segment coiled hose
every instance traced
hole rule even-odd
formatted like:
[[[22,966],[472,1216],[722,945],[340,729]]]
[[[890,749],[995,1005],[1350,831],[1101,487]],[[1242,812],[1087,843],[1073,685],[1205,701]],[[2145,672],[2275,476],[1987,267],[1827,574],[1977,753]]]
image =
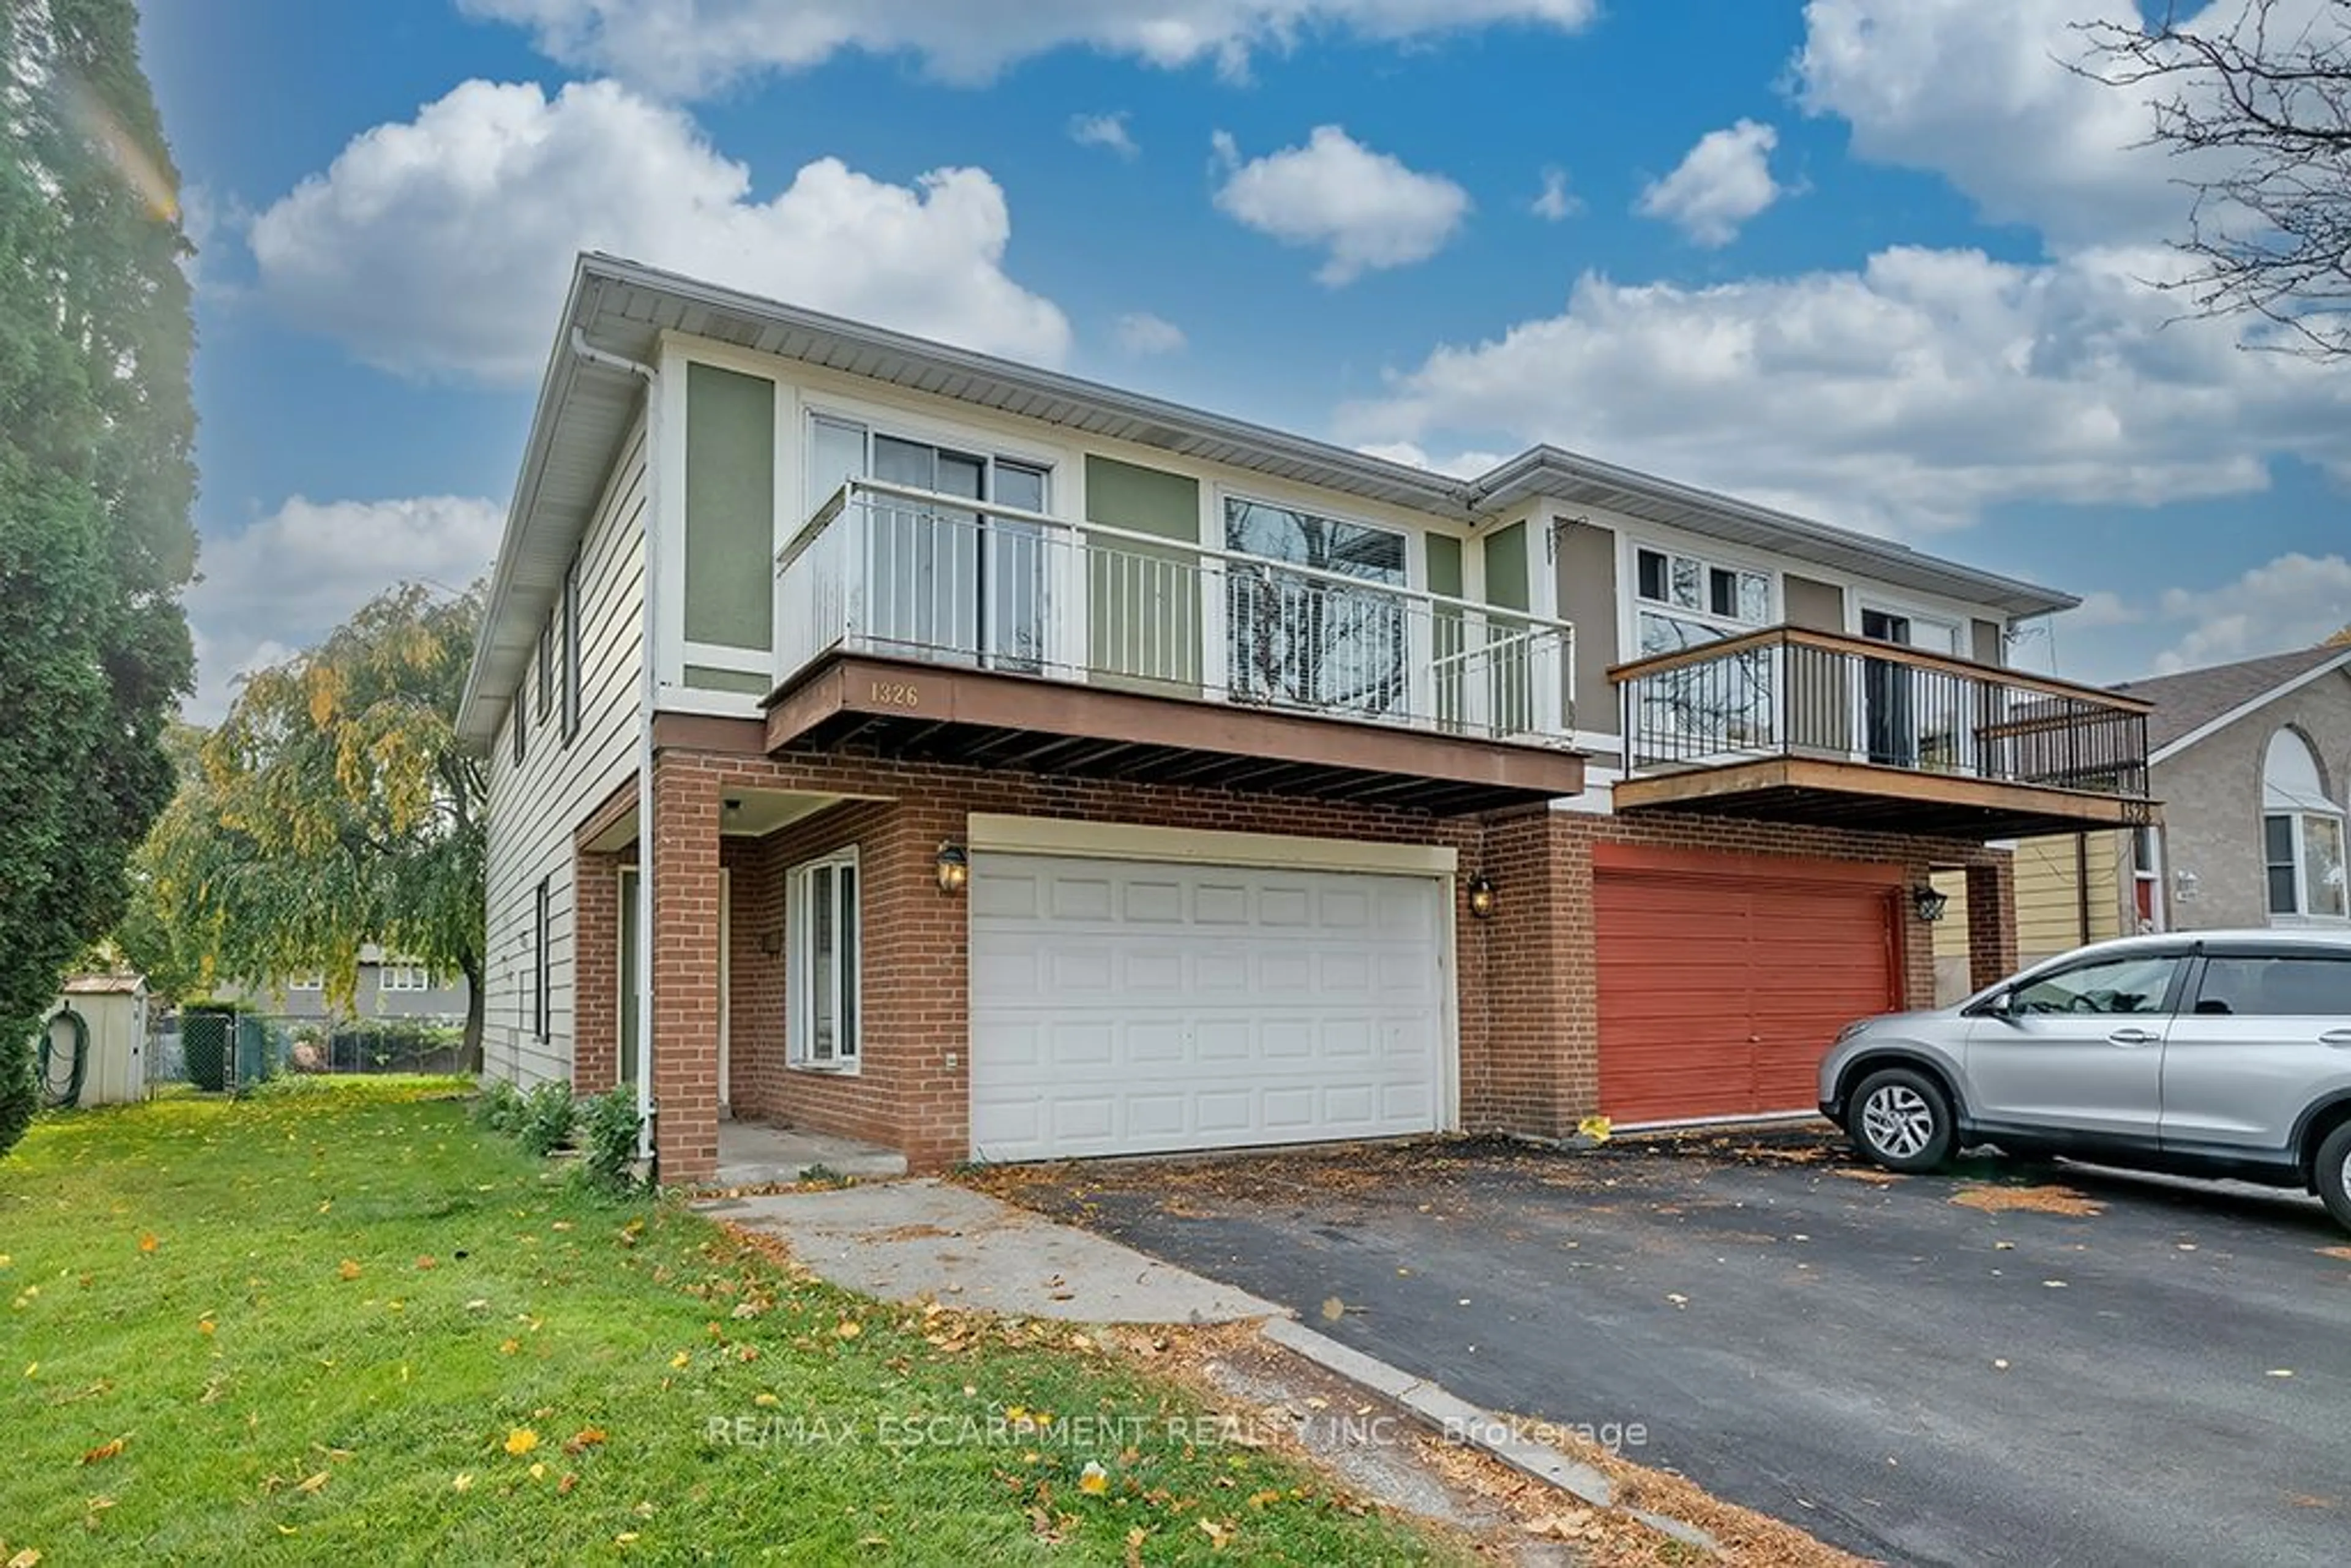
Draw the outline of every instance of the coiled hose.
[[[86,1081],[89,1054],[89,1030],[85,1018],[71,1007],[62,1007],[44,1029],[38,1051],[38,1071],[43,1102],[48,1108],[68,1108],[77,1106]],[[57,1044],[57,1025],[60,1021],[71,1022],[73,1037],[71,1065],[65,1084],[60,1088],[52,1065]]]

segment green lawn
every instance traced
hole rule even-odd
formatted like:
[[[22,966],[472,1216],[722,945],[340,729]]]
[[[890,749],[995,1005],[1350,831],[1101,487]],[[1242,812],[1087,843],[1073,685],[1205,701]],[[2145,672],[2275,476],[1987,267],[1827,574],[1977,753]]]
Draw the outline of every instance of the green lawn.
[[[1188,1438],[1185,1397],[1062,1325],[1007,1326],[879,1303],[814,1282],[674,1206],[598,1198],[473,1124],[448,1085],[408,1081],[230,1102],[188,1098],[45,1118],[0,1168],[0,1411],[10,1462],[0,1469],[0,1562],[896,1562],[946,1564],[1203,1560],[1362,1563],[1456,1554],[1259,1449]]]

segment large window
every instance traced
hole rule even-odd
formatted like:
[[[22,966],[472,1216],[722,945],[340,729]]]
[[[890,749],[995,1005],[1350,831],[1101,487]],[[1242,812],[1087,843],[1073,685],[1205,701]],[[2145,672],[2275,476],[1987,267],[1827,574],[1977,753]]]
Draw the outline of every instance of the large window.
[[[886,497],[874,502],[863,522],[867,633],[880,642],[981,661],[990,667],[1035,671],[1046,656],[1044,525],[970,508]],[[810,511],[851,478],[866,477],[914,489],[1039,515],[1047,511],[1049,471],[1041,465],[895,436],[845,419],[815,415],[810,428]]]
[[[434,989],[434,976],[427,966],[405,963],[387,963],[379,971],[379,990],[385,992],[420,992]]]
[[[2345,813],[2327,794],[2317,759],[2307,742],[2295,731],[2282,728],[2271,737],[2264,762],[2262,840],[2267,909],[2273,919],[2343,920],[2351,913],[2346,904],[2345,858]]]
[[[791,870],[788,877],[788,1040],[790,1061],[800,1067],[852,1071],[858,1063],[861,1025],[859,884],[857,854],[853,847]]]
[[[1228,573],[1229,683],[1237,696],[1374,715],[1403,709],[1406,694],[1406,637],[1403,599],[1395,594],[1331,580],[1332,576],[1397,588],[1406,584],[1405,535],[1238,497],[1225,498],[1226,549],[1266,560],[1265,567],[1235,563]],[[1275,563],[1310,569],[1321,576],[1282,570]]]
[[[1765,572],[1729,567],[1677,552],[1644,548],[1635,550],[1636,657],[1677,653],[1756,630],[1772,622],[1772,582]],[[1643,684],[1644,700],[1636,721],[1651,743],[1664,743],[1681,755],[1730,752],[1774,745],[1772,685],[1775,671],[1769,652],[1761,650],[1666,671]]]

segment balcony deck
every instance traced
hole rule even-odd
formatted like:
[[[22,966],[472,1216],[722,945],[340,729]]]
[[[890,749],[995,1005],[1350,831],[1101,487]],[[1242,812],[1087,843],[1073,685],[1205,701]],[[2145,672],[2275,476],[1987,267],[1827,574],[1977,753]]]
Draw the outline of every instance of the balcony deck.
[[[1708,813],[1784,822],[1981,840],[2134,826],[2155,821],[2158,808],[2147,793],[2147,704],[2112,692],[1900,646],[1786,626],[1620,664],[1609,673],[1620,694],[1628,773],[1613,792],[1618,810]]]
[[[890,756],[1075,776],[1249,790],[1456,814],[1540,802],[1582,790],[1584,759],[1571,747],[1573,632],[1567,625],[1308,565],[1280,562],[975,503],[890,485],[854,481],[823,507],[778,556],[777,689],[768,701],[768,746],[862,749]]]

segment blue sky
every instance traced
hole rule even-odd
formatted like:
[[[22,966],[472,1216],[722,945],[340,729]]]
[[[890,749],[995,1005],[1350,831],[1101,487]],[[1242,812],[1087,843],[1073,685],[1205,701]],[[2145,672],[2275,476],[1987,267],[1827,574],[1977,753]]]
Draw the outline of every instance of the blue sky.
[[[239,669],[300,646],[400,576],[461,583],[487,564],[572,250],[590,246],[1452,469],[1541,440],[1770,502],[2093,596],[2022,657],[2100,680],[2273,651],[2351,622],[2344,480],[2351,472],[2351,372],[2245,349],[2243,325],[2189,322],[2144,280],[2165,274],[2182,197],[2136,141],[2145,104],[2069,77],[2054,59],[2117,0],[1125,0],[984,6],[963,0],[148,0],[142,39],[196,234],[204,583],[191,596],[208,717]]]

